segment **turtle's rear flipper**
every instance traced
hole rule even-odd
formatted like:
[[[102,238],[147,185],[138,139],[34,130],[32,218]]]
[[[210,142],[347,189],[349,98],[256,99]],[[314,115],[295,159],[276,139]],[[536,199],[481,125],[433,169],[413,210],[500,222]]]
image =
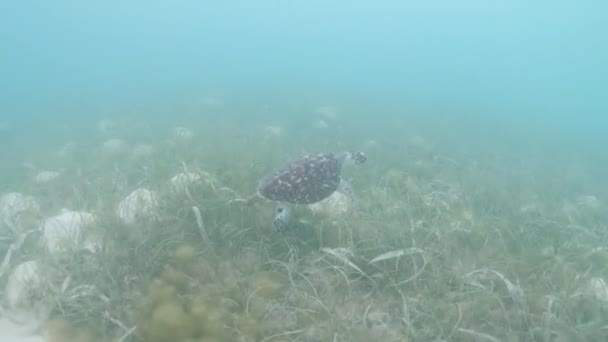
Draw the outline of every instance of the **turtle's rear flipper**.
[[[273,229],[276,233],[280,233],[285,232],[291,219],[291,210],[287,205],[283,204],[278,204],[275,209],[275,216],[273,222]]]

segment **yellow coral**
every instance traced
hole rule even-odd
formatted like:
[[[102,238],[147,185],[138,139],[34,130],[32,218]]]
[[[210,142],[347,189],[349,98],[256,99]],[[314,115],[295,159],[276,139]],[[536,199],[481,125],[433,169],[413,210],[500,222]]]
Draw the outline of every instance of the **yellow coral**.
[[[47,333],[50,341],[53,342],[57,341],[58,342],[64,340],[65,336],[69,336],[72,332],[72,327],[68,321],[58,318],[50,320],[47,324]]]
[[[222,336],[224,333],[224,328],[223,328],[225,321],[225,316],[221,310],[215,309],[206,313],[205,319],[201,322],[201,326],[206,336]]]
[[[216,337],[208,336],[207,337],[203,337],[198,340],[197,342],[222,342],[222,340]]]
[[[234,341],[237,336],[233,336],[237,331],[243,341],[257,340],[261,333],[260,322],[251,311],[248,315],[243,312],[247,293],[253,291],[262,298],[275,298],[282,289],[283,285],[278,275],[271,272],[257,272],[249,283],[249,290],[244,290],[245,283],[237,283],[233,269],[228,264],[226,268],[218,267],[211,267],[208,272],[199,272],[201,263],[195,262],[195,251],[192,246],[184,245],[177,248],[174,255],[164,268],[159,277],[152,282],[138,309],[137,332],[141,339],[147,342],[173,341],[180,342],[211,342]],[[226,330],[225,326],[232,326],[233,330]]]
[[[180,289],[184,289],[188,284],[189,280],[188,276],[184,272],[173,267],[168,265],[165,268],[163,272],[162,277],[167,283],[171,284]]]
[[[92,342],[96,340],[93,335],[93,334],[86,330],[77,328],[70,323],[66,320],[62,318],[55,318],[50,320],[47,324],[47,338],[49,342]]]
[[[186,313],[184,309],[177,303],[166,303],[156,308],[152,314],[150,320],[151,327],[150,341],[164,341],[184,339],[193,336],[195,325],[191,318]]]
[[[178,247],[175,252],[175,259],[179,261],[186,262],[193,260],[195,255],[195,248],[190,245],[183,245],[179,247]]]
[[[265,298],[272,298],[277,296],[282,289],[283,285],[275,274],[268,272],[259,272],[254,276],[253,283],[254,287],[256,290],[256,294]]]
[[[258,320],[252,317],[244,315],[242,315],[237,318],[236,326],[238,330],[242,335],[250,338],[257,339],[259,332],[259,325]]]
[[[155,306],[161,303],[165,303],[174,301],[177,296],[177,291],[174,286],[171,285],[160,279],[156,279],[153,283],[150,289],[148,298],[149,298]]]

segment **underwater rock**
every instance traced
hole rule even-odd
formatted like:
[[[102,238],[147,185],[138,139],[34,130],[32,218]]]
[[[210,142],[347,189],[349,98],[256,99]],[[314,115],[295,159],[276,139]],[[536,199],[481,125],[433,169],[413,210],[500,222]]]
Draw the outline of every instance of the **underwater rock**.
[[[40,212],[40,206],[34,197],[21,194],[17,192],[9,192],[0,196],[0,223],[5,222],[9,222],[13,223],[29,213],[35,215]]]
[[[324,120],[323,119],[319,119],[319,120],[313,122],[312,126],[317,129],[326,129],[329,127],[328,123]]]
[[[155,220],[158,216],[157,211],[159,207],[159,198],[156,192],[143,188],[138,188],[127,196],[118,204],[117,211],[118,216],[126,225],[134,225],[142,221]]]
[[[578,197],[577,196],[576,201],[577,205],[584,208],[595,210],[600,209],[601,205],[600,201],[596,196],[592,195],[582,195]]]
[[[31,333],[29,327],[17,324],[6,319],[0,319],[0,341],[7,342],[46,342],[45,338],[41,336],[35,335]]]
[[[99,121],[98,121],[96,125],[97,130],[101,133],[104,134],[109,134],[116,130],[117,126],[116,122],[113,121],[108,119],[103,119]]]
[[[177,192],[182,192],[186,191],[189,186],[193,184],[200,183],[202,180],[200,173],[190,172],[183,172],[185,173],[180,173],[174,176],[169,180],[170,186],[172,191]]]
[[[308,206],[311,211],[315,214],[327,216],[336,218],[348,213],[352,206],[352,199],[348,196],[340,192],[336,191],[332,195],[325,199],[319,202],[312,204]]]
[[[136,158],[143,158],[151,156],[154,152],[154,148],[152,146],[145,144],[138,144],[133,148],[132,152],[132,156]]]
[[[529,202],[531,203],[526,203],[519,208],[519,211],[523,214],[539,214],[541,213],[541,209],[540,209],[538,204],[533,202]]]
[[[47,283],[44,278],[40,264],[34,260],[30,260],[17,265],[9,275],[5,290],[5,295],[9,311],[5,312],[14,320],[29,325],[36,325],[40,323],[48,312],[48,303],[44,301],[47,298],[46,293],[49,288]]]
[[[432,149],[433,145],[423,137],[419,135],[413,135],[409,140],[409,142],[412,146],[424,151],[428,151]]]
[[[334,106],[328,105],[325,105],[318,107],[314,110],[315,114],[317,114],[326,119],[334,120],[336,119],[338,115],[338,111]]]
[[[200,102],[201,105],[207,108],[215,108],[215,109],[224,107],[224,101],[215,97],[208,96],[201,99]]]
[[[189,139],[193,137],[194,135],[194,133],[190,130],[189,129],[184,127],[178,126],[173,129],[173,133],[174,137],[181,139]]]
[[[266,139],[267,138],[276,138],[280,137],[284,135],[284,128],[280,126],[273,125],[269,125],[264,127],[264,131]]]
[[[606,303],[608,303],[608,286],[604,280],[604,279],[597,277],[590,279],[589,285],[589,289],[592,294],[595,298],[597,300]]]
[[[82,231],[85,226],[90,224],[95,220],[95,216],[91,213],[79,211],[73,211],[66,209],[62,209],[60,214],[47,219],[42,223],[43,239],[45,246],[50,253],[54,254],[62,251],[80,248],[83,241],[83,233]]]
[[[210,173],[206,171],[202,170],[190,171],[185,167],[184,168],[185,172],[179,173],[177,174],[168,181],[170,190],[176,193],[187,193],[190,186],[200,184],[204,184],[210,187],[214,192],[218,191],[219,181]],[[227,187],[222,189],[230,191]]]
[[[102,146],[102,152],[105,154],[109,155],[113,155],[122,154],[126,149],[126,143],[122,140],[117,138],[113,138],[105,141]]]
[[[86,250],[90,252],[91,253],[96,253],[101,252],[104,246],[102,242],[102,239],[97,236],[89,234],[85,234],[84,240],[81,245],[82,245],[82,250]]]
[[[57,150],[56,155],[61,158],[64,158],[73,155],[77,149],[78,145],[76,142],[68,142],[64,144]]]
[[[28,296],[28,292],[41,286],[42,282],[39,276],[39,266],[37,262],[33,260],[22,263],[15,267],[13,271],[9,276],[6,288],[6,298],[10,308],[15,309],[21,308],[24,306]]]
[[[58,178],[61,174],[60,172],[56,171],[51,171],[45,170],[47,171],[42,171],[37,174],[34,178],[34,181],[39,184],[47,183],[52,181]]]

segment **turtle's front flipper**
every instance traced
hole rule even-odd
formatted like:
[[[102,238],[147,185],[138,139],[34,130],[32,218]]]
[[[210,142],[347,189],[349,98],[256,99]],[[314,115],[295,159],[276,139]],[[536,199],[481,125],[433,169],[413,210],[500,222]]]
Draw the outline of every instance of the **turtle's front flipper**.
[[[367,158],[365,154],[363,152],[353,151],[349,151],[347,152],[343,152],[339,157],[339,158],[343,163],[350,164],[360,165],[366,162]]]
[[[287,204],[279,203],[275,209],[275,216],[273,222],[273,228],[275,232],[280,233],[284,232],[286,230],[291,218],[291,210]]]
[[[340,182],[337,191],[351,198],[355,198],[354,190],[351,184],[347,181],[343,179],[340,179]]]

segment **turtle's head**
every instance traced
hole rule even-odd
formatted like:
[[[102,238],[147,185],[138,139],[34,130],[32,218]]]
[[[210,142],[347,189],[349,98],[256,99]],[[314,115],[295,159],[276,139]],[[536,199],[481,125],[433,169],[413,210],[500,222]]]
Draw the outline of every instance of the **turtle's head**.
[[[367,159],[366,155],[363,152],[355,151],[344,152],[344,161],[347,163],[353,163],[357,165],[363,164]]]

